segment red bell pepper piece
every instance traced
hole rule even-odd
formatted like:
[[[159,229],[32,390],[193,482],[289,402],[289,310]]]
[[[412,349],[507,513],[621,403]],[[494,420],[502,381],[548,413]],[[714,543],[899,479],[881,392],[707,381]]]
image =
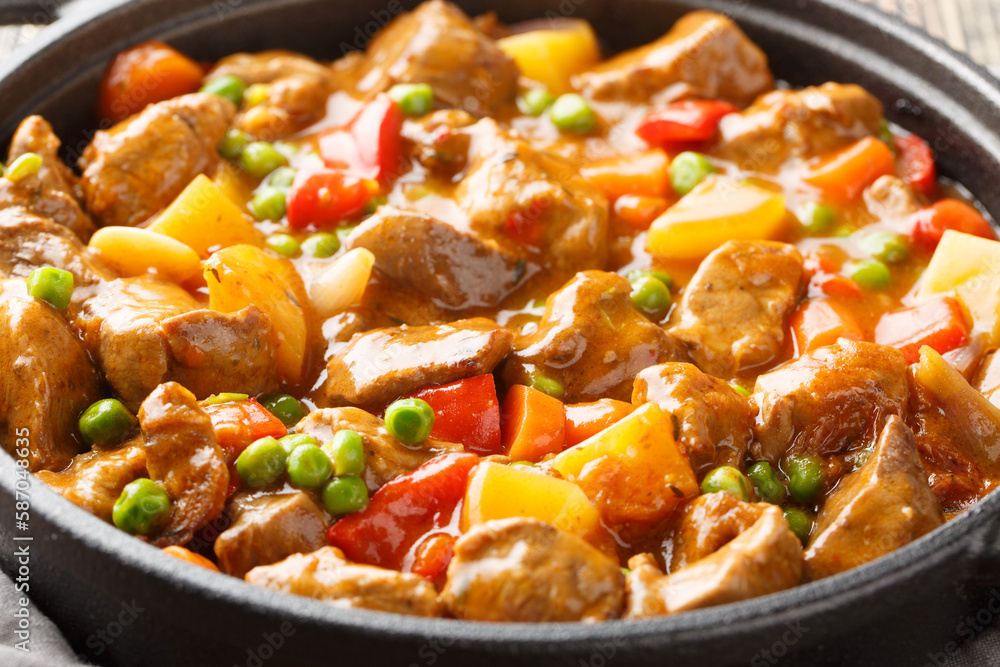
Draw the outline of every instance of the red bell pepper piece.
[[[445,583],[445,576],[447,568],[454,554],[454,545],[457,540],[457,536],[450,533],[437,532],[429,534],[420,541],[414,549],[414,557],[410,572],[419,575],[432,582],[441,586]]]
[[[341,549],[349,560],[402,571],[412,571],[415,549],[432,533],[443,533],[457,536],[457,529],[452,524],[465,493],[469,475],[479,461],[479,457],[470,453],[450,453],[433,458],[411,473],[397,477],[380,488],[373,496],[364,510],[344,517],[331,526],[327,535],[329,544]],[[437,566],[422,565],[422,572],[426,574],[438,570],[443,557],[436,557]]]
[[[224,452],[228,462],[234,462],[241,452],[257,439],[269,436],[279,438],[288,434],[287,429],[281,421],[252,398],[248,400],[228,402],[209,405],[202,408],[212,422],[217,442]]]
[[[424,400],[433,408],[435,415],[431,436],[443,440],[462,444],[467,450],[480,455],[502,454],[500,419],[500,407],[493,376],[486,374],[456,381],[448,384],[426,388],[410,396]]]
[[[672,103],[661,109],[650,113],[642,120],[636,130],[637,135],[652,146],[668,146],[681,143],[707,141],[714,138],[720,121],[727,114],[739,112],[738,108],[726,102],[710,100],[685,100]]]
[[[911,134],[905,137],[895,137],[894,142],[897,153],[897,165],[901,178],[906,182],[916,191],[928,197],[934,196],[937,178],[934,156],[928,144],[919,136]]]
[[[400,175],[402,160],[402,137],[401,133],[404,115],[398,104],[384,94],[380,94],[367,103],[345,127],[328,131],[319,137],[319,153],[328,167],[345,170],[360,177],[375,180],[384,185]]]
[[[910,228],[909,233],[915,244],[930,252],[936,248],[946,230],[953,230],[989,239],[996,239],[996,234],[989,222],[973,207],[956,199],[944,198],[914,214],[909,219]]]
[[[942,354],[964,345],[968,339],[968,328],[962,307],[957,299],[947,296],[934,299],[910,308],[883,315],[875,328],[875,342],[900,349],[909,364],[919,360],[919,351],[922,346],[927,345]]]
[[[287,210],[289,226],[294,229],[303,229],[310,226],[321,227],[337,224],[362,212],[366,203],[377,190],[376,182],[336,170],[324,168],[302,168],[297,171],[289,195]]]

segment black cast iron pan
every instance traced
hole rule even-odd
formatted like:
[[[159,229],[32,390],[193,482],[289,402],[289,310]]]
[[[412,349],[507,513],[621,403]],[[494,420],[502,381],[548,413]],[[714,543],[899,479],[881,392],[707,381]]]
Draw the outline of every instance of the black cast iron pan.
[[[786,592],[742,603],[641,622],[537,625],[466,623],[336,609],[314,601],[267,591],[175,561],[71,505],[39,483],[29,482],[30,518],[28,530],[15,529],[14,502],[19,483],[12,458],[0,452],[0,565],[8,574],[18,571],[14,548],[30,546],[30,592],[38,606],[59,624],[77,651],[105,665],[399,665],[506,664],[554,666],[660,665],[889,664],[939,665],[960,641],[976,635],[1000,613],[1000,593],[990,585],[1000,583],[1000,496],[996,493],[935,532],[867,566]],[[589,19],[612,50],[638,45],[660,36],[683,13],[699,6],[729,13],[767,53],[776,76],[798,86],[835,80],[859,83],[882,99],[890,119],[930,140],[943,174],[964,183],[996,217],[1000,215],[1000,87],[983,70],[919,32],[853,0],[710,0],[699,3],[688,0],[476,0],[457,3],[472,14],[494,9],[507,22],[561,14]],[[5,145],[22,116],[43,113],[64,140],[68,159],[75,159],[97,125],[92,112],[98,79],[114,52],[155,36],[200,59],[213,59],[236,51],[283,47],[328,60],[365,45],[373,33],[412,2],[396,0],[91,0],[74,3],[69,13],[17,56],[0,64],[0,146]]]

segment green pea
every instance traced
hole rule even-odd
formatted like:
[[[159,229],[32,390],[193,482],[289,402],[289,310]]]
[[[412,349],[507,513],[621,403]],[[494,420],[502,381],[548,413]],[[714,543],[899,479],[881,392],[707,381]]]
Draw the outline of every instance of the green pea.
[[[288,455],[281,443],[273,437],[269,436],[255,441],[240,454],[236,462],[236,468],[241,480],[249,486],[257,488],[267,486],[278,480],[285,470],[285,466]]]
[[[808,502],[814,500],[821,491],[823,484],[822,462],[816,455],[794,455],[787,458],[785,462],[785,472],[788,478],[788,487],[793,498],[800,502]]]
[[[553,102],[549,110],[549,115],[553,124],[561,130],[578,134],[587,134],[591,132],[597,127],[598,121],[596,114],[581,95],[573,93],[562,95]]]
[[[751,395],[751,391],[734,381],[729,381],[728,383],[731,388],[739,394],[745,397],[749,397]]]
[[[749,501],[749,485],[745,476],[737,468],[730,466],[720,466],[707,473],[701,484],[702,493],[711,493],[721,491],[726,491],[745,501]]]
[[[201,87],[200,92],[214,94],[229,100],[238,108],[239,108],[243,101],[246,85],[242,79],[233,75],[225,75],[208,82]]]
[[[118,443],[136,426],[136,419],[120,401],[109,397],[96,402],[89,406],[81,415],[78,421],[78,427],[83,440],[89,445],[106,445]]]
[[[659,321],[668,313],[671,303],[670,289],[661,281],[653,277],[645,276],[638,279],[632,286],[632,290],[630,294],[630,299],[635,308],[654,321]]]
[[[239,157],[241,167],[249,174],[258,178],[264,178],[278,168],[287,165],[287,158],[281,153],[270,142],[256,141],[246,145]]]
[[[784,510],[784,516],[791,530],[800,540],[804,544],[807,542],[812,528],[813,521],[805,512],[797,508],[789,507]]]
[[[276,221],[281,219],[285,215],[286,209],[286,195],[282,190],[270,187],[266,187],[255,195],[250,201],[249,208],[259,220],[269,220]]]
[[[785,500],[787,492],[778,474],[768,462],[757,462],[749,468],[747,475],[753,484],[759,496],[768,503],[779,504]]]
[[[393,85],[387,93],[400,107],[407,116],[422,116],[432,111],[434,100],[434,94],[431,86],[425,83],[406,83]]]
[[[662,282],[667,288],[672,290],[674,286],[674,281],[672,277],[664,271],[653,269],[635,269],[630,271],[626,274],[626,278],[630,284],[634,284],[639,278],[648,277],[654,278]]]
[[[802,206],[799,212],[798,219],[805,232],[812,235],[822,234],[828,232],[833,226],[836,220],[836,215],[832,208],[824,204],[817,202],[808,202]]]
[[[300,421],[306,412],[304,407],[300,401],[289,395],[285,394],[276,394],[261,399],[260,404],[280,420],[287,427],[293,426]]]
[[[148,535],[163,524],[169,518],[171,511],[171,502],[166,492],[155,482],[147,478],[140,478],[131,482],[124,487],[112,510],[112,519],[115,526],[130,534]]]
[[[303,251],[317,258],[327,258],[336,254],[339,249],[341,244],[336,234],[326,232],[322,232],[311,235],[303,241],[302,246]]]
[[[345,429],[336,432],[332,441],[324,445],[323,449],[333,462],[336,476],[359,475],[364,471],[365,463],[364,439],[356,431]]]
[[[546,89],[542,88],[535,88],[527,91],[516,99],[518,109],[524,114],[535,117],[541,116],[543,112],[555,102],[555,96]]]
[[[531,373],[529,380],[530,386],[535,389],[555,398],[561,398],[565,391],[564,387],[559,381],[539,373]]]
[[[74,287],[74,275],[68,271],[51,267],[42,267],[31,272],[26,280],[27,292],[29,296],[46,302],[60,310],[67,308],[71,300]]]
[[[8,179],[15,182],[19,181],[24,178],[37,174],[40,169],[42,163],[42,159],[38,154],[31,152],[22,154],[7,166],[4,175]]]
[[[389,433],[400,442],[409,445],[414,445],[424,442],[432,430],[435,416],[432,408],[425,400],[415,398],[399,399],[393,403],[385,411],[385,424]]]
[[[844,273],[855,282],[862,287],[870,289],[884,289],[890,285],[892,278],[889,269],[882,261],[874,260],[862,260],[848,263],[844,267]]]
[[[250,142],[249,136],[237,129],[229,129],[217,146],[217,150],[221,157],[225,159],[235,159],[239,157]]]
[[[315,488],[320,486],[331,476],[332,466],[329,457],[318,446],[307,444],[296,447],[288,456],[286,466],[289,478],[294,484],[307,488]]]
[[[291,454],[292,451],[299,447],[306,445],[319,446],[319,442],[315,437],[305,434],[296,434],[285,435],[277,440],[279,442],[287,454]]]
[[[275,188],[289,188],[293,184],[296,173],[295,168],[287,167],[280,167],[269,174],[265,180],[265,185]]]
[[[214,394],[201,401],[202,405],[211,405],[248,400],[249,396],[248,394],[229,392],[221,392],[223,393]]]
[[[884,262],[894,263],[904,261],[909,256],[909,246],[905,237],[896,233],[880,230],[868,234],[862,238],[859,245],[866,252],[875,258]]]
[[[255,83],[247,87],[244,93],[244,100],[249,108],[257,106],[266,100],[269,92],[269,85],[262,83]]]
[[[675,192],[683,196],[692,190],[708,176],[716,172],[716,168],[710,162],[706,156],[700,153],[691,151],[685,151],[676,156],[670,164],[669,171],[671,185]]]
[[[300,246],[297,240],[293,236],[283,233],[277,233],[266,237],[265,242],[266,246],[278,253],[287,257],[293,257],[299,254],[300,250]]]
[[[332,515],[341,515],[363,510],[367,505],[369,500],[367,488],[364,481],[360,477],[350,476],[336,477],[327,482],[322,492],[322,496],[325,507]]]

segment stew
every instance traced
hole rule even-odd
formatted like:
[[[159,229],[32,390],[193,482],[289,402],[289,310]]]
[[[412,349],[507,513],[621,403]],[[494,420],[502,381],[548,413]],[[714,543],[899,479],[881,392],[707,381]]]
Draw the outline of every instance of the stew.
[[[103,124],[74,166],[60,161],[60,141],[40,116],[26,118],[13,138],[0,187],[0,344],[8,369],[0,378],[0,424],[4,448],[59,494],[96,516],[184,561],[257,585],[350,607],[482,621],[594,621],[671,614],[776,592],[869,562],[924,535],[984,497],[1000,479],[1000,248],[991,220],[960,185],[938,175],[928,142],[886,122],[880,100],[854,84],[825,83],[796,91],[774,80],[763,52],[727,17],[703,10],[689,14],[653,43],[604,59],[592,26],[578,19],[510,25],[433,0],[395,18],[368,46],[329,64],[287,51],[234,54],[205,67],[161,42],[142,43],[111,61],[98,93]]]

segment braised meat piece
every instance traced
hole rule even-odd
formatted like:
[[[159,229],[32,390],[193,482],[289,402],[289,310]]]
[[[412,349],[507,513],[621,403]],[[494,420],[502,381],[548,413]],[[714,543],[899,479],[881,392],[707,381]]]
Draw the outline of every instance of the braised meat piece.
[[[878,132],[883,109],[879,100],[857,85],[827,83],[799,90],[775,90],[763,96],[740,114],[732,114],[724,118],[720,125],[720,139],[711,152],[713,156],[735,163],[742,169],[750,171],[773,172],[790,157],[807,159],[846,145]]]
[[[580,538],[533,518],[514,518],[487,522],[471,529],[456,541],[442,597],[450,612],[458,619],[503,622],[549,622],[598,621],[619,617],[624,603],[624,578],[617,563]]]
[[[271,50],[253,54],[243,53],[231,55],[220,60],[206,78],[209,82],[225,76],[237,76],[248,86],[255,84],[267,84],[266,95],[260,103],[237,114],[233,125],[256,139],[269,141],[299,131],[325,116],[327,99],[332,91],[332,74],[329,68],[305,56],[281,50]]]
[[[14,160],[27,153],[34,153],[43,158],[38,173],[21,179],[15,183],[7,179],[0,181],[0,210],[12,206],[22,206],[41,216],[67,228],[83,241],[87,241],[95,228],[93,223],[83,210],[79,198],[79,186],[77,177],[72,171],[57,155],[62,142],[54,134],[51,126],[40,116],[28,116],[20,125],[12,138],[6,164],[10,165]]]
[[[401,15],[380,31],[367,48],[358,86],[359,91],[371,94],[387,90],[396,83],[428,83],[433,89],[435,97],[447,106],[461,108],[476,114],[489,114],[511,99],[515,91],[519,72],[512,59],[502,52],[491,39],[479,31],[459,8],[441,0],[430,0],[419,5],[414,11]]]
[[[857,449],[873,443],[891,415],[906,417],[909,392],[904,356],[897,349],[874,344],[841,339],[836,344],[818,349],[776,370],[758,377],[752,400],[761,410],[754,430],[756,439],[751,448],[755,458],[776,462],[788,452],[824,455]]]
[[[60,472],[39,471],[36,476],[59,494],[79,507],[107,522],[111,523],[113,507],[126,485],[139,478],[147,476],[146,465],[146,456],[141,434],[115,449],[96,448],[74,457],[69,467]]]
[[[664,545],[664,559],[668,572],[675,572],[717,551],[753,525],[770,505],[766,503],[748,503],[727,492],[716,492],[698,496],[689,502],[671,519]]]
[[[310,553],[326,545],[326,530],[330,522],[323,511],[308,494],[302,491],[296,492],[253,496],[238,493],[230,503],[228,511],[233,523],[218,536],[213,547],[222,572],[241,578],[254,567],[275,563],[295,553]]]
[[[198,405],[195,396],[178,384],[170,382],[159,386],[143,402],[138,413],[138,417],[143,436],[149,478],[159,483],[172,501],[171,515],[165,526],[151,540],[159,547],[188,542],[195,532],[220,515],[224,506],[229,486],[229,472],[223,452],[217,443],[210,418]]]
[[[927,482],[927,476],[914,442],[913,434],[901,419],[893,415],[889,417],[871,456],[861,469],[846,476],[826,500],[816,520],[812,539],[805,555],[805,566],[807,578],[814,580],[842,572],[872,560],[903,546],[941,525],[945,521],[940,506]]]
[[[328,408],[313,411],[296,425],[296,432],[312,436],[322,443],[331,442],[337,431],[346,429],[356,431],[364,440],[366,463],[364,477],[369,490],[373,492],[387,482],[400,475],[411,472],[435,456],[452,451],[463,451],[463,446],[430,438],[417,447],[406,446],[390,435],[381,419],[361,409],[348,407],[344,408]]]
[[[456,310],[496,306],[522,283],[527,276],[525,259],[521,256],[422,213],[401,210],[391,206],[381,206],[377,213],[357,227],[344,242],[348,250],[361,246],[375,254],[375,269],[400,284],[413,286],[424,296],[444,308]]]
[[[602,398],[629,399],[634,378],[639,371],[655,364],[682,358],[683,351],[661,328],[644,317],[630,304],[630,284],[618,274],[596,271],[586,271],[577,274],[570,282],[547,299],[545,312],[535,332],[517,337],[511,354],[503,367],[503,378],[508,385],[529,383],[533,374],[541,374],[562,384],[565,391],[561,399],[569,403],[592,401]]]
[[[329,361],[327,367],[328,377],[325,390],[327,397],[336,405],[380,406],[406,394],[430,385],[443,384],[464,378],[491,372],[510,349],[513,335],[490,320],[483,318],[474,318],[435,326],[406,326],[376,329],[354,336],[349,345]]]
[[[77,436],[77,421],[82,411],[104,395],[103,383],[80,340],[71,332],[59,312],[46,303],[27,297],[21,281],[7,281],[0,296],[0,362],[5,370],[0,375],[0,442],[12,457],[17,449],[24,449],[17,439],[27,437],[29,470],[62,470],[82,448]]]
[[[324,547],[309,554],[296,554],[272,565],[256,567],[246,574],[245,579],[248,583],[270,589],[309,597],[343,608],[359,608],[428,617],[441,616],[444,609],[432,585],[419,576],[376,567],[351,563],[345,559],[342,552],[334,547]]]
[[[916,194],[902,179],[892,175],[885,175],[880,177],[866,189],[863,196],[866,207],[871,214],[881,221],[889,221],[902,219],[914,213],[921,208],[921,204]]]
[[[789,244],[763,241],[729,241],[706,257],[685,289],[681,300],[671,319],[670,334],[687,348],[693,361],[702,371],[726,380],[743,370],[763,366],[776,360],[780,355],[785,338],[785,321],[795,306],[800,292],[803,273],[803,260],[797,249]]]
[[[665,36],[649,44],[613,57],[579,77],[584,93],[598,100],[618,100],[644,102],[651,98],[655,101],[667,101],[682,97],[696,97],[708,99],[723,99],[738,105],[747,104],[760,94],[772,88],[774,83],[764,52],[750,40],[732,20],[723,15],[707,11],[694,11],[682,17]]]
[[[787,589],[797,585],[801,579],[803,555],[801,543],[789,527],[780,508],[768,505],[753,524],[717,551],[669,575],[664,575],[650,554],[642,554],[629,559],[630,572],[627,577],[628,599],[626,619],[644,618],[741,601]]]
[[[99,131],[79,160],[83,173],[81,183],[88,209],[103,225],[138,225],[166,206],[199,174],[209,172],[219,161],[217,146],[233,119],[236,110],[231,102],[217,95],[202,93],[194,93],[147,106],[142,112],[123,121],[108,131]]]
[[[678,443],[687,454],[696,470],[702,472],[719,465],[741,466],[752,437],[756,414],[756,410],[745,397],[739,394],[726,382],[702,372],[692,364],[669,362],[644,369],[635,378],[631,402],[636,405],[654,401],[663,409],[671,413],[679,427]]]

